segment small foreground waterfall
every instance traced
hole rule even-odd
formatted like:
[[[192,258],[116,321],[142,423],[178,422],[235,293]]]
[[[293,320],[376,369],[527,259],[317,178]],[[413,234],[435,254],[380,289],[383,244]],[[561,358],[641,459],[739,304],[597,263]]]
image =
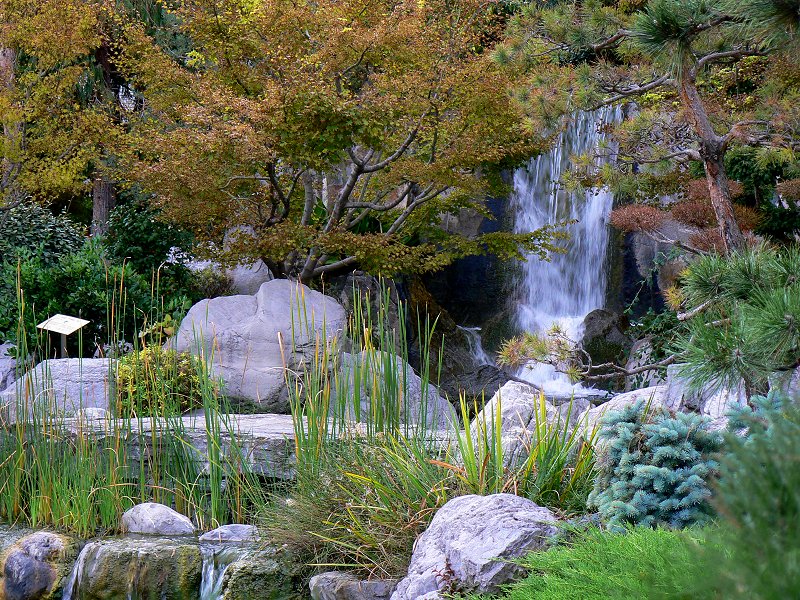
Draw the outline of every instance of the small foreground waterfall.
[[[218,548],[212,545],[201,545],[202,565],[202,576],[199,600],[218,600],[222,599],[224,576],[229,566],[238,558],[239,554],[235,548]]]
[[[572,193],[559,186],[562,175],[570,168],[571,158],[588,152],[604,141],[602,125],[619,120],[618,109],[602,109],[597,111],[576,113],[568,127],[561,133],[554,147],[515,172],[512,205],[515,217],[515,233],[531,232],[545,225],[574,220],[567,230],[571,239],[566,245],[566,254],[553,254],[549,263],[530,255],[522,264],[522,275],[515,294],[515,317],[518,330],[544,334],[556,323],[572,339],[578,341],[582,335],[581,326],[586,314],[604,305],[606,286],[606,261],[609,238],[608,220],[613,201],[613,195],[606,189],[594,189]],[[567,376],[557,372],[549,365],[538,364],[523,367],[518,376],[540,387],[549,395],[560,396],[579,395],[586,392],[585,388],[572,384]]]

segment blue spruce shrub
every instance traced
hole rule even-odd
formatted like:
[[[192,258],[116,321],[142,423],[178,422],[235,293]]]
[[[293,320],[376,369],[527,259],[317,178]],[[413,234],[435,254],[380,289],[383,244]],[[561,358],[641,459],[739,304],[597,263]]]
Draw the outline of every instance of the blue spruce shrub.
[[[686,414],[671,414],[664,411],[649,411],[641,401],[621,410],[608,412],[602,421],[599,439],[606,444],[604,454],[598,462],[598,475],[588,502],[598,508],[601,518],[614,529],[629,524],[654,527],[661,525],[678,528],[707,522],[712,515],[709,481],[718,473],[718,464],[712,457],[721,447],[722,435],[708,430],[709,421],[698,415]]]

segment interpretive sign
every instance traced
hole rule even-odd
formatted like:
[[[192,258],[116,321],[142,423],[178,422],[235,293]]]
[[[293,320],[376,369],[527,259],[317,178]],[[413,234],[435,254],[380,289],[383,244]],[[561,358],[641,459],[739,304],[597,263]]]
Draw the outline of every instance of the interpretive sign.
[[[66,359],[67,355],[66,340],[67,336],[77,331],[89,323],[90,321],[62,314],[57,314],[37,325],[37,328],[42,330],[60,334],[61,336],[61,357]]]

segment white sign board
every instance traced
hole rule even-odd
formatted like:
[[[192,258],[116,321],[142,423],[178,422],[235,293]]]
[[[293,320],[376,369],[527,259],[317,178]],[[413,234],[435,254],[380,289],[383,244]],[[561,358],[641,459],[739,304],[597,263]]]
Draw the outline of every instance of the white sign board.
[[[52,317],[39,324],[36,328],[65,335],[69,335],[87,325],[90,321],[70,316],[57,314]]]

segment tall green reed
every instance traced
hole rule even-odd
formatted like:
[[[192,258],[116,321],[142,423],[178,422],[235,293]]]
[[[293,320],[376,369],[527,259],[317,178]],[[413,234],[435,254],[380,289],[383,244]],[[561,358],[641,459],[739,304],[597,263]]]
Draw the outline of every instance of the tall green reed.
[[[502,417],[502,396],[475,418],[465,431],[455,430],[456,443],[443,466],[453,471],[466,491],[477,494],[510,493],[526,497],[542,505],[570,512],[583,510],[594,478],[594,445],[595,431],[588,431],[577,423],[571,426],[573,402],[568,403],[565,416],[552,408],[548,403],[543,393],[538,393],[532,422],[524,429],[504,431]],[[467,403],[461,398],[461,413],[465,423],[469,423],[469,411]],[[472,412],[478,413],[476,405]]]
[[[315,567],[356,569],[366,576],[395,577],[404,574],[416,538],[427,526],[437,509],[450,499],[461,494],[517,493],[568,512],[576,508],[588,492],[593,462],[591,447],[576,428],[568,428],[569,411],[565,419],[548,419],[545,398],[540,397],[535,424],[513,462],[504,449],[500,404],[471,430],[467,402],[461,401],[461,416],[468,430],[464,432],[455,419],[445,431],[435,430],[437,423],[428,422],[427,406],[431,378],[430,357],[435,321],[422,320],[416,324],[420,358],[421,399],[412,398],[405,306],[397,308],[399,327],[389,328],[391,302],[385,287],[377,298],[354,291],[349,327],[336,339],[329,339],[324,326],[314,340],[314,352],[302,370],[286,369],[296,433],[297,481],[288,498],[274,497],[262,521],[271,536],[291,546]],[[311,317],[298,308],[296,331],[309,325]]]
[[[121,410],[119,391],[115,386],[117,362],[109,361],[110,412],[100,419],[66,418],[51,390],[48,368],[28,372],[29,365],[52,355],[48,337],[41,334],[30,340],[25,328],[27,307],[24,291],[18,287],[18,366],[15,402],[5,412],[0,433],[0,520],[37,527],[53,526],[84,535],[118,530],[122,513],[138,502],[153,501],[164,503],[193,518],[202,527],[248,519],[265,498],[261,483],[252,471],[247,453],[237,442],[235,420],[227,415],[218,384],[210,376],[212,357],[202,356],[192,362],[203,417],[184,418],[173,392],[175,379],[181,376],[173,363],[143,360],[137,385],[130,389],[127,409]],[[160,309],[137,312],[137,330],[149,332],[147,337],[136,335],[138,331],[122,331],[126,311],[139,309],[128,304],[123,281],[111,279],[108,310],[109,348],[121,348],[124,340],[133,340],[132,360],[139,360],[149,347],[163,345],[168,334],[157,326],[164,314]],[[191,428],[205,428],[205,452],[191,444]],[[158,292],[158,280],[154,277],[153,294]]]

